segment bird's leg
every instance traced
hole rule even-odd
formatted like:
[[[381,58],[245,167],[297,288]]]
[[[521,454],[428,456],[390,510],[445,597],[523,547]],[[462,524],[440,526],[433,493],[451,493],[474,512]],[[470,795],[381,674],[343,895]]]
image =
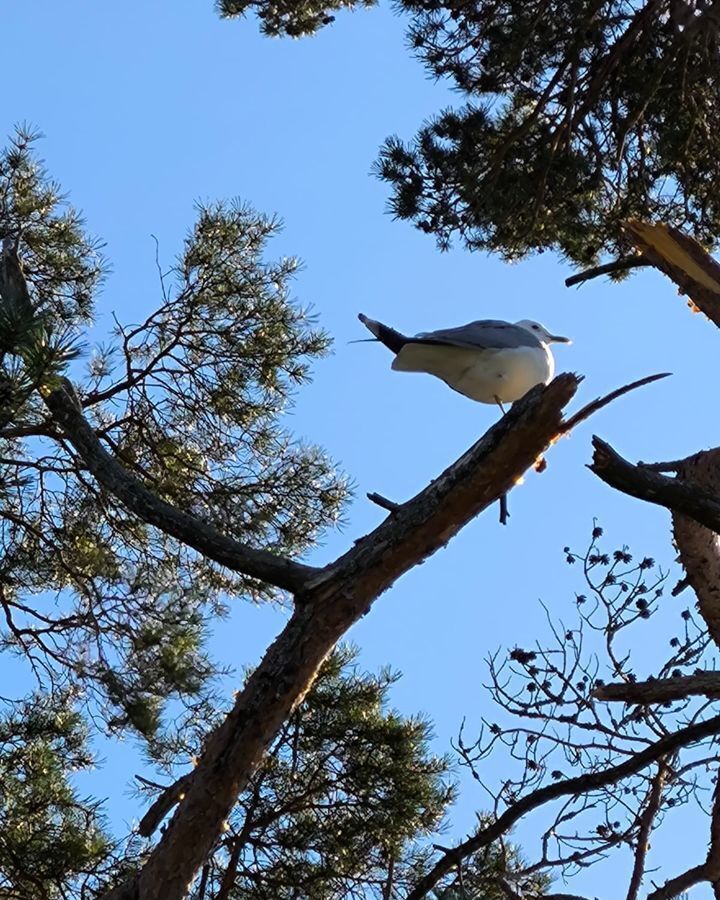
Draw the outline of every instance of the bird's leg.
[[[494,395],[494,398],[502,413],[504,416],[506,413],[506,411],[501,400],[500,399],[497,395]]]

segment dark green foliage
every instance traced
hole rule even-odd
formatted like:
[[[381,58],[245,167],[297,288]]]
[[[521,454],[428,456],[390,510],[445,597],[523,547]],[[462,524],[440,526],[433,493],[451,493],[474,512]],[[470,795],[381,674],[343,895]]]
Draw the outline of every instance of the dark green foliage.
[[[403,718],[388,707],[388,693],[398,675],[386,669],[376,676],[358,671],[354,647],[339,648],[324,665],[311,691],[281,733],[248,789],[244,791],[194,896],[198,900],[202,883],[205,898],[222,897],[226,900],[280,900],[300,897],[316,900],[353,897],[401,897],[426,866],[433,851],[427,837],[437,829],[454,797],[448,758],[434,756],[429,748],[430,727],[422,718]],[[165,745],[166,760],[197,753],[207,721],[195,732],[184,723]],[[473,886],[495,884],[497,873],[504,870],[497,847],[470,863],[467,872]],[[508,854],[510,871],[518,860],[512,849]],[[491,900],[502,895],[490,892]]]
[[[228,18],[242,16],[253,10],[261,21],[262,31],[271,36],[284,35],[295,37],[312,34],[334,21],[333,12],[358,7],[369,7],[377,5],[377,0],[218,0],[217,7],[222,16]]]
[[[90,767],[92,760],[85,746],[84,729],[67,696],[57,695],[52,697],[35,696],[13,706],[0,720],[0,895],[15,898],[56,898],[69,896],[66,891],[88,871],[97,868],[106,857],[110,848],[93,801],[79,799],[69,782],[68,773]]]
[[[103,268],[94,244],[85,238],[78,215],[64,205],[34,156],[31,136],[20,132],[0,160],[0,234],[6,236],[7,265],[23,265],[30,293],[17,297],[10,284],[0,284],[0,382],[3,392],[0,414],[0,581],[5,629],[0,646],[35,662],[34,672],[42,688],[71,683],[114,729],[130,726],[148,736],[157,726],[164,702],[176,696],[191,704],[216,669],[202,651],[208,622],[223,611],[226,595],[241,594],[259,599],[275,596],[269,588],[220,568],[132,516],[90,479],[55,429],[40,396],[76,357],[81,326],[88,322]],[[309,362],[325,354],[330,340],[289,296],[297,260],[264,261],[266,246],[279,224],[237,204],[202,207],[176,266],[164,276],[159,306],[138,326],[118,328],[113,342],[91,354],[85,377],[77,361],[69,371],[79,385],[83,407],[110,452],[160,496],[210,521],[248,544],[294,554],[301,554],[325,527],[336,522],[348,489],[320,449],[294,441],[278,420],[290,406],[295,387],[307,381]]]
[[[630,217],[661,219],[687,229],[705,243],[714,244],[720,231],[720,139],[714,123],[720,99],[717,22],[700,4],[668,4],[654,0],[643,4],[626,0],[541,0],[467,3],[454,0],[401,0],[397,7],[411,15],[410,45],[436,78],[450,78],[468,103],[425,124],[410,144],[392,138],[385,143],[378,165],[379,175],[393,186],[391,209],[398,217],[411,220],[446,247],[453,236],[460,236],[469,248],[495,251],[510,259],[546,249],[558,250],[573,262],[588,267],[603,253],[624,254],[629,248],[620,227]]]

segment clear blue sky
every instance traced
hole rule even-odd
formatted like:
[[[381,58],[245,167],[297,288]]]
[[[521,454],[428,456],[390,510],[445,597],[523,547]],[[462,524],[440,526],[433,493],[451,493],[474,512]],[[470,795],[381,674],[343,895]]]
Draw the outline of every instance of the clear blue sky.
[[[441,255],[430,239],[384,213],[387,189],[369,174],[379,145],[391,132],[410,138],[424,118],[457,100],[444,86],[431,82],[404,48],[404,23],[384,7],[343,16],[315,38],[298,41],[262,38],[254,21],[221,23],[208,0],[169,0],[124,4],[58,0],[31,4],[7,4],[3,17],[4,84],[0,133],[9,134],[14,123],[28,120],[46,134],[40,150],[49,168],[86,216],[90,230],[105,239],[113,270],[99,303],[99,336],[114,312],[125,321],[137,319],[159,301],[151,232],[159,238],[161,257],[170,262],[192,220],[194,200],[238,196],[263,211],[281,214],[286,227],[269,252],[298,255],[306,261],[296,289],[335,338],[335,354],[318,365],[314,382],[300,394],[292,421],[296,433],[324,445],[358,484],[344,532],[328,535],[311,562],[327,562],[382,519],[382,512],[363,498],[370,489],[400,501],[414,494],[471,444],[498,415],[494,408],[474,404],[429,378],[392,374],[384,347],[347,342],[365,335],[355,316],[360,310],[410,332],[454,325],[479,317],[536,318],[575,341],[557,352],[559,368],[585,374],[581,403],[635,378],[670,369],[675,377],[618,401],[551,451],[544,475],[531,475],[510,497],[511,520],[504,529],[491,509],[442,552],[399,582],[352,632],[368,669],[388,662],[405,673],[392,698],[402,712],[424,711],[435,721],[438,749],[447,749],[464,715],[472,722],[492,713],[482,685],[487,681],[484,658],[500,645],[526,645],[547,632],[539,599],[570,620],[580,575],[562,562],[565,543],[582,549],[596,515],[614,544],[672,563],[668,513],[615,494],[588,471],[591,432],[599,432],[629,458],[675,458],[718,443],[714,396],[720,365],[714,326],[690,314],[669,283],[648,271],[619,286],[597,280],[580,291],[564,289],[568,267],[550,253],[512,266],[458,249]],[[238,667],[256,663],[271,636],[283,625],[283,612],[239,606],[213,644],[217,654]],[[133,745],[102,747],[108,766],[91,781],[94,794],[107,797],[114,822],[130,821],[141,811],[124,788],[139,765]],[[704,857],[704,833],[669,828],[654,846],[654,864],[669,861],[668,875]],[[617,896],[631,863],[616,864],[574,882],[573,889],[604,898]],[[485,800],[470,783],[453,817],[452,834],[461,835]],[[532,821],[515,833],[530,844]],[[502,773],[490,762],[488,779]],[[655,658],[638,648],[639,660]]]

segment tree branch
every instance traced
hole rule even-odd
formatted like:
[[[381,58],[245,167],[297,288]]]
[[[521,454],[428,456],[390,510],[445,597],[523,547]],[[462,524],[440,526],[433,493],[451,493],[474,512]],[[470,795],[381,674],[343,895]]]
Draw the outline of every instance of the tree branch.
[[[625,460],[605,442],[594,436],[593,441],[595,451],[591,469],[605,482],[629,495],[666,507],[672,511],[673,536],[689,583],[696,592],[699,610],[707,625],[710,636],[720,647],[720,593],[717,588],[720,577],[720,545],[717,538],[720,528],[720,449],[702,451],[676,464],[677,478],[671,478],[654,471],[648,466],[635,466]]]
[[[366,495],[369,500],[375,504],[388,511],[393,512],[399,508],[401,504],[390,500],[375,492],[368,492]]]
[[[618,259],[611,262],[588,269],[578,273],[565,279],[565,286],[568,288],[585,282],[598,277],[628,271],[634,268],[645,267],[653,265],[650,261],[639,255],[630,255]]]
[[[658,764],[658,769],[652,781],[646,805],[641,814],[639,820],[640,825],[634,857],[633,870],[626,900],[637,900],[645,873],[647,855],[650,845],[649,840],[653,825],[661,805],[663,789],[666,781],[668,770],[666,760],[661,759]]]
[[[720,785],[716,785],[713,802],[710,831],[710,843],[708,853],[704,863],[687,870],[680,875],[668,881],[661,887],[649,894],[647,900],[671,900],[678,897],[695,885],[704,882],[709,882],[714,885],[720,880]]]
[[[588,467],[607,484],[631,496],[683,513],[715,532],[720,532],[720,499],[696,484],[669,477],[652,471],[651,467],[634,465],[623,458],[607,443],[594,435],[592,441],[594,447],[593,462]]]
[[[661,373],[642,378],[621,387],[587,404],[576,413],[563,423],[562,432],[567,433],[583,421],[621,396],[633,390],[669,376],[672,373]]]
[[[210,851],[241,790],[245,787],[278,729],[302,699],[324,659],[347,629],[370,609],[374,600],[405,572],[447,543],[464,525],[508,491],[557,436],[562,423],[562,410],[575,393],[579,378],[568,374],[559,376],[547,387],[537,387],[519,402],[452,466],[418,495],[394,511],[377,529],[358,541],[352,549],[314,577],[296,603],[295,612],[237,698],[233,710],[207,740],[204,751],[173,819],[134,882],[127,882],[107,894],[105,900],[126,900],[140,896],[145,900],[179,900]]]
[[[712,697],[720,697],[720,672],[709,671],[689,676],[660,679],[651,681],[630,683],[623,682],[604,685],[595,689],[592,694],[597,700],[620,701],[630,704],[645,705],[683,699],[696,695]]]
[[[692,301],[695,306],[720,328],[720,266],[697,241],[673,227],[665,224],[651,224],[634,220],[626,223],[625,230],[648,262],[671,279]]]
[[[657,741],[618,765],[603,770],[560,781],[533,791],[512,805],[490,825],[479,830],[475,835],[446,853],[407,895],[406,900],[423,900],[439,881],[463,860],[492,843],[505,834],[527,813],[551,801],[567,795],[582,794],[614,783],[639,771],[662,758],[704,738],[720,733],[720,715],[705,721],[688,726]]]
[[[144,837],[150,837],[155,831],[163,819],[182,798],[193,775],[194,769],[177,779],[177,780],[163,791],[148,809],[140,821],[138,828],[139,834]]]
[[[320,570],[265,551],[250,547],[225,535],[210,523],[183,511],[162,500],[144,486],[138,478],[126,470],[102,445],[96,434],[82,413],[78,398],[69,380],[63,378],[54,390],[44,392],[44,401],[53,418],[91,473],[104,488],[141,519],[169,534],[211,559],[232,570],[294,592],[302,590],[310,578]]]

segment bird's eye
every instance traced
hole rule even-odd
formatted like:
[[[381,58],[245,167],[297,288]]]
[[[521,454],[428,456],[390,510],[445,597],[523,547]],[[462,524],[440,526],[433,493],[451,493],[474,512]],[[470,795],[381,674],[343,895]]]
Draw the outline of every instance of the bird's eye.
[[[535,324],[531,326],[533,330],[539,330],[539,326],[536,324]]]

